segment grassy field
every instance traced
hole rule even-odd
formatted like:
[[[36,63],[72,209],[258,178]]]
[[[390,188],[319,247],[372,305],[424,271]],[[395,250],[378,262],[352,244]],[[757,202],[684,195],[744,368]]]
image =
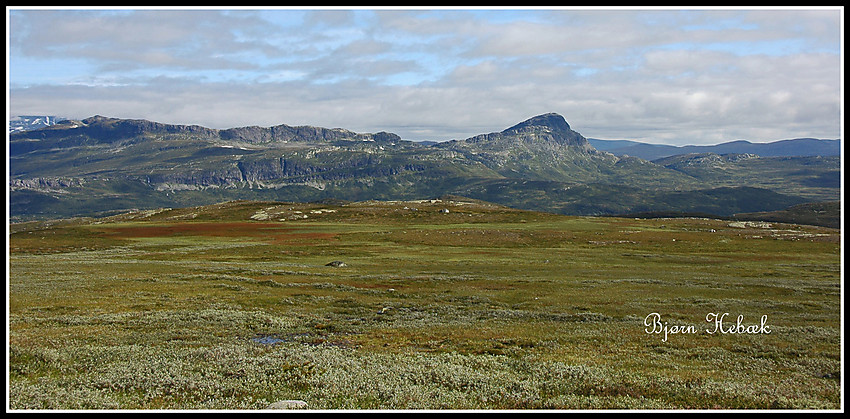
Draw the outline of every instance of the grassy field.
[[[142,212],[108,218],[9,225],[9,408],[14,409],[262,409],[280,400],[302,400],[311,409],[842,409],[842,385],[840,230],[784,224],[693,219],[636,219],[571,217],[514,210],[478,202],[423,201],[419,202],[369,202],[340,205],[263,202],[233,202],[206,207]],[[645,321],[656,312],[669,334],[651,332]],[[729,312],[720,334],[705,317]]]

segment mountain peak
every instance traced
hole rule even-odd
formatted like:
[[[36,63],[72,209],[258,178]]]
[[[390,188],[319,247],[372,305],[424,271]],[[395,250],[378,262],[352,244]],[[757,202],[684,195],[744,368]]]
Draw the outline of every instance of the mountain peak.
[[[502,131],[478,135],[462,141],[452,141],[444,143],[439,147],[463,149],[473,149],[477,152],[491,152],[512,154],[519,155],[529,150],[532,154],[541,152],[548,155],[574,152],[587,153],[595,152],[595,150],[581,134],[572,130],[567,122],[561,115],[554,113],[548,113],[533,117]]]
[[[554,131],[570,131],[571,129],[564,117],[556,113],[545,113],[547,114],[538,115],[511,127],[502,132],[515,132],[530,127],[544,127],[552,129]]]

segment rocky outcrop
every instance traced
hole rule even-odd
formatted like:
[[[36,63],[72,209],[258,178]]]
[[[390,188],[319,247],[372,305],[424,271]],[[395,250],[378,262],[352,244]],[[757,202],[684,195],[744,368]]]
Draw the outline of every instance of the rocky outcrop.
[[[68,188],[76,188],[83,187],[86,183],[84,179],[74,178],[56,178],[36,177],[38,178],[22,179],[10,179],[9,187],[11,191],[25,189],[46,192],[60,192]]]
[[[281,400],[273,403],[266,407],[267,410],[279,410],[302,409],[307,409],[308,405],[305,401],[299,400]]]
[[[170,190],[203,189],[209,187],[271,187],[275,185],[296,184],[318,185],[333,182],[353,179],[384,178],[407,172],[423,172],[429,167],[423,163],[404,161],[393,164],[385,164],[381,156],[372,154],[355,153],[347,158],[336,158],[327,160],[289,157],[265,158],[231,161],[217,167],[185,171],[166,171],[150,174],[141,179],[145,183],[153,186],[159,190]]]

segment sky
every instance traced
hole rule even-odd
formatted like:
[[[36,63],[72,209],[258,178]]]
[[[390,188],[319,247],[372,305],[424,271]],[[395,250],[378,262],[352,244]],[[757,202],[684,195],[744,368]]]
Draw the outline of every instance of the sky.
[[[308,125],[365,132],[393,131],[404,139],[443,141],[499,131],[537,115],[555,111],[584,137],[677,145],[718,143],[737,140],[764,142],[803,137],[839,139],[843,132],[843,8],[518,8],[277,8],[142,8],[136,9],[7,7],[7,109],[10,115],[51,115],[80,120],[95,115],[220,128],[251,126]]]

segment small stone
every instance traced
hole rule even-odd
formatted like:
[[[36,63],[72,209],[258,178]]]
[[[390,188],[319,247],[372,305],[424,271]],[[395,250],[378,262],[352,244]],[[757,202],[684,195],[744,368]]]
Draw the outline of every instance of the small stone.
[[[343,267],[347,266],[345,262],[339,261],[332,261],[325,265],[326,266],[339,267]]]

